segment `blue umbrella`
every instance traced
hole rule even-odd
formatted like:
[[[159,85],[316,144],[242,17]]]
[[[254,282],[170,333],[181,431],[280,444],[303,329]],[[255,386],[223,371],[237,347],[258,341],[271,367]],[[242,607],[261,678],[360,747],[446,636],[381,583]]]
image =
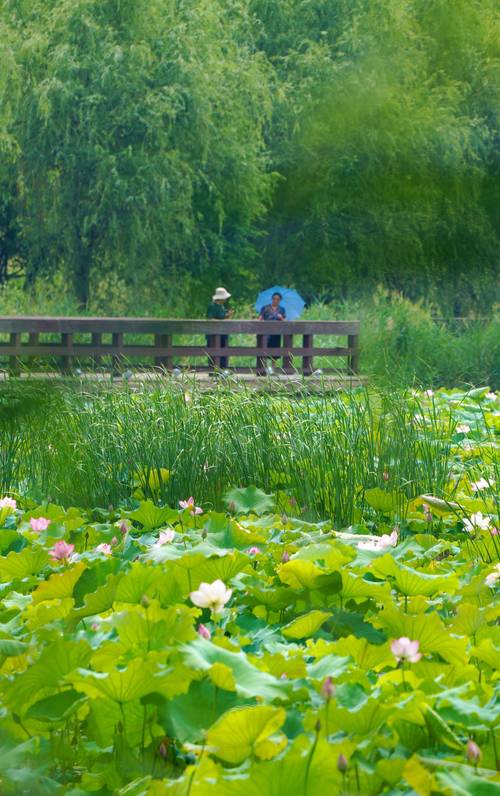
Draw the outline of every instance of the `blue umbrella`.
[[[301,314],[305,306],[305,302],[295,289],[276,285],[259,293],[255,305],[255,310],[259,313],[263,307],[271,303],[272,295],[277,292],[281,294],[282,298],[279,303],[285,308],[287,320],[293,320],[298,318]]]

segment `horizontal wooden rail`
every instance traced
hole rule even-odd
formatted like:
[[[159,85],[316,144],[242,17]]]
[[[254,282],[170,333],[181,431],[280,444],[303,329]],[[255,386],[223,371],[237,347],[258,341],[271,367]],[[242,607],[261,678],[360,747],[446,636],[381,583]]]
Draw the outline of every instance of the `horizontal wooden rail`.
[[[336,321],[178,320],[146,318],[96,318],[86,317],[0,316],[0,358],[8,357],[11,371],[18,372],[25,360],[27,369],[39,369],[41,359],[57,359],[63,371],[70,371],[75,363],[101,365],[104,357],[110,357],[113,372],[132,357],[153,360],[155,366],[170,370],[177,365],[188,366],[192,369],[225,368],[229,367],[231,357],[250,357],[255,359],[255,367],[258,373],[265,373],[267,363],[281,360],[284,372],[301,371],[308,375],[313,371],[315,357],[342,357],[346,359],[346,371],[355,374],[359,369],[359,321]],[[249,345],[230,339],[233,335],[253,337]],[[280,347],[270,347],[268,338],[272,335],[280,338]],[[314,335],[328,339],[326,347],[315,344]],[[189,363],[189,359],[207,357],[207,364]],[[236,371],[248,371],[248,366],[241,363],[232,369]],[[347,341],[340,345],[332,337],[344,337]],[[341,368],[326,367],[324,371],[337,371]],[[189,337],[185,342],[179,337]],[[192,339],[201,336],[201,341]]]

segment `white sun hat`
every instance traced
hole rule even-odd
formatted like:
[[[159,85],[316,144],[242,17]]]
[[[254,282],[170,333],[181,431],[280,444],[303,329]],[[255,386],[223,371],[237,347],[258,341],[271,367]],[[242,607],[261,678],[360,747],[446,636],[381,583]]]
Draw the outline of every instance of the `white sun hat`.
[[[212,301],[223,300],[229,299],[231,295],[225,288],[221,287],[217,287],[215,292],[212,298]]]

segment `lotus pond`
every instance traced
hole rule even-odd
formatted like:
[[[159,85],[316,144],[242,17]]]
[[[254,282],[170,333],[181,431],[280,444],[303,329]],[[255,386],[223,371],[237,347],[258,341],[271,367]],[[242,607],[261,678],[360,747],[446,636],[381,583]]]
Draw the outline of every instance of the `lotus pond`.
[[[74,508],[66,500],[42,499],[36,487],[36,451],[24,468],[18,457],[36,424],[30,419],[8,461],[13,464],[0,504],[0,794],[20,794],[224,796],[319,796],[323,794],[413,796],[489,796],[500,792],[498,732],[500,709],[498,698],[500,547],[497,489],[499,409],[497,397],[484,389],[459,396],[443,391],[404,398],[413,421],[406,427],[410,455],[403,456],[403,433],[379,413],[358,414],[348,442],[353,446],[358,428],[370,430],[356,449],[362,464],[346,449],[340,465],[329,459],[316,474],[317,501],[312,500],[315,473],[304,465],[304,450],[287,434],[286,411],[273,416],[284,441],[273,464],[273,485],[258,468],[257,477],[242,484],[245,446],[233,460],[236,476],[220,485],[222,465],[194,446],[192,456],[201,462],[190,490],[169,459],[144,460],[138,447],[133,472],[129,459],[119,472],[120,488],[113,506]],[[325,425],[311,448],[311,460],[327,450]],[[178,411],[201,418],[183,392]],[[221,420],[228,417],[229,397],[216,426],[224,440],[230,440]],[[100,471],[111,481],[102,433]],[[339,403],[331,421],[341,433]],[[40,434],[38,454],[49,463]],[[227,443],[232,457],[239,440]]]

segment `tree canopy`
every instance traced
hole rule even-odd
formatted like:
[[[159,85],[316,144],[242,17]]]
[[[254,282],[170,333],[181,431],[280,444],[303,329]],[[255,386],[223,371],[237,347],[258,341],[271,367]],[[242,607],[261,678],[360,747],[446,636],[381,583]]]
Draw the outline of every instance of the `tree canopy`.
[[[381,284],[415,297],[437,298],[459,314],[479,305],[487,309],[496,299],[500,235],[499,205],[500,17],[494,0],[303,0],[34,0],[2,0],[0,10],[0,282],[21,272],[27,284],[42,274],[63,273],[84,306],[93,284],[106,274],[116,274],[135,290],[147,281],[179,280],[184,273],[197,283],[223,281],[242,292],[270,279],[287,280],[309,295],[358,295]]]

